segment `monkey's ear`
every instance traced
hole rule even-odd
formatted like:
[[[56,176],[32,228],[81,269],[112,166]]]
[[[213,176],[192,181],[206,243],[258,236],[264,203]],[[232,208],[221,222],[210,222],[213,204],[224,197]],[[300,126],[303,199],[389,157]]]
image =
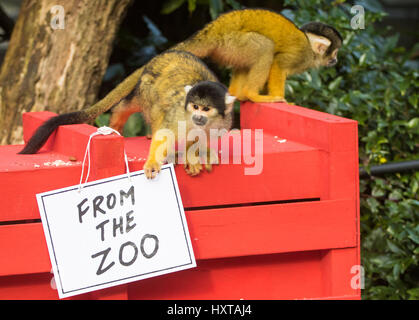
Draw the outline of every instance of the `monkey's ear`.
[[[308,37],[313,51],[318,54],[323,55],[327,50],[331,44],[331,41],[328,39],[324,37],[320,36],[310,33],[306,33]]]
[[[229,105],[235,102],[236,101],[236,97],[231,95],[228,93],[226,93],[225,100],[225,104],[228,105]]]
[[[186,93],[186,94],[191,90],[193,86],[189,85],[186,85],[184,88],[184,89]]]
[[[228,114],[229,113],[233,110],[234,104],[237,98],[234,96],[228,94],[230,93],[226,93],[225,101],[226,107],[224,114]]]

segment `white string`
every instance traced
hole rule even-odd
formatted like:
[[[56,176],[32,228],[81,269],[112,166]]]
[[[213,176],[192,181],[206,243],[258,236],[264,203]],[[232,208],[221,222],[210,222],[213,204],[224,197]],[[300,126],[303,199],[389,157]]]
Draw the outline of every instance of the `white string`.
[[[88,169],[87,174],[85,180],[83,184],[87,183],[89,175],[90,175],[90,148],[91,140],[94,136],[101,135],[108,135],[112,133],[120,134],[119,132],[111,128],[106,126],[101,126],[103,127],[98,128],[96,132],[92,133],[89,137],[82,165],[82,170],[79,185],[79,189],[78,191],[80,192],[82,188],[82,181],[84,173],[84,167],[86,159],[87,155],[88,157]],[[126,171],[130,182],[132,183],[128,164],[128,159],[124,148],[124,158],[126,167]]]

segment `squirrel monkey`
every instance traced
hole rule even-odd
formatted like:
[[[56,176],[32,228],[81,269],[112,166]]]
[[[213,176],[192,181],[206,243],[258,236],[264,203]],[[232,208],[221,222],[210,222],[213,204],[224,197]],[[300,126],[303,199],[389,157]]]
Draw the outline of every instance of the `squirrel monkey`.
[[[257,102],[265,102],[284,101],[285,81],[288,75],[300,72],[312,67],[327,66],[333,66],[337,61],[337,54],[342,42],[341,34],[332,27],[318,22],[310,22],[299,29],[290,21],[281,15],[268,10],[260,9],[244,9],[223,14],[189,39],[171,49],[187,51],[199,57],[211,57],[220,64],[226,66],[231,66],[233,70],[229,88],[229,92],[241,100],[251,100]],[[135,71],[106,96],[88,109],[63,115],[59,118],[55,117],[48,121],[49,125],[40,127],[36,133],[37,138],[31,139],[21,153],[35,153],[46,141],[49,136],[59,125],[89,122],[93,121],[97,115],[115,107],[110,123],[111,127],[121,132],[126,121],[133,112],[137,112],[140,108],[134,104],[125,102],[132,100],[132,95],[139,84],[139,80],[143,73],[145,65]],[[259,94],[267,87],[268,95]]]
[[[216,77],[203,62],[191,53],[174,50],[169,50],[155,57],[142,68],[133,73],[126,81],[129,81],[120,91],[125,91],[125,95],[114,105],[109,104],[110,98],[103,103],[99,103],[85,110],[60,115],[53,117],[40,126],[19,154],[32,154],[37,152],[56,128],[60,125],[82,123],[90,121],[114,106],[111,122],[114,128],[119,128],[133,112],[142,112],[146,121],[150,124],[152,132],[152,139],[148,157],[144,165],[145,175],[149,178],[154,178],[160,169],[165,157],[174,156],[167,154],[169,139],[161,139],[159,135],[163,130],[170,130],[178,143],[178,121],[184,121],[186,128],[186,133],[193,129],[203,129],[209,137],[209,129],[230,129],[232,125],[234,97],[229,94],[227,88],[218,81]],[[196,176],[202,169],[202,164],[188,157],[185,163],[185,169],[188,174]],[[138,71],[142,71],[137,82],[133,86],[133,79],[138,76]],[[207,163],[205,167],[206,171],[211,171],[211,164]],[[193,143],[188,143],[185,148],[188,149]]]
[[[324,66],[334,66],[337,62],[337,53],[342,44],[342,37],[335,28],[319,22],[310,22],[299,28],[292,22],[280,14],[264,9],[245,9],[233,11],[223,14],[188,39],[175,46],[176,50],[188,51],[201,58],[207,57],[211,58],[221,66],[232,67],[232,75],[229,88],[229,92],[240,100],[250,100],[256,102],[267,102],[284,101],[285,83],[287,76],[305,71],[310,68]],[[262,91],[267,89],[268,95],[261,95]]]

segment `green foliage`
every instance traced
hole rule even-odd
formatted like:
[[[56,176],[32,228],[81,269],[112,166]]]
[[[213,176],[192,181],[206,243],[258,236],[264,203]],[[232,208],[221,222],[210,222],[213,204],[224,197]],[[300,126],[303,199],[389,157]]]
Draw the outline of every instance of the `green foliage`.
[[[336,67],[310,71],[290,78],[286,87],[287,99],[297,104],[357,120],[359,124],[359,143],[360,165],[368,166],[374,164],[418,158],[419,114],[418,109],[419,89],[419,74],[407,60],[408,55],[403,48],[397,47],[398,35],[378,30],[373,24],[385,15],[377,1],[358,1],[365,9],[365,29],[354,30],[349,26],[353,16],[350,11],[351,6],[341,1],[330,2],[320,1],[288,1],[284,2],[291,7],[281,12],[300,26],[305,22],[315,20],[334,25],[341,33],[345,42],[339,53],[339,61]],[[381,178],[374,178],[360,181],[361,199],[361,213],[362,263],[365,269],[365,288],[362,298],[371,299],[419,299],[419,203],[418,199],[419,173],[387,175]]]
[[[147,126],[143,117],[141,113],[135,113],[128,119],[124,127],[123,131],[123,135],[126,137],[143,136],[147,134]]]
[[[211,17],[213,19],[217,18],[220,14],[228,10],[233,9],[238,9],[242,8],[241,4],[235,0],[167,0],[164,4],[161,13],[165,14],[169,14],[173,12],[187,2],[189,12],[191,13],[195,11],[197,5],[203,5],[208,6]]]
[[[395,175],[395,177],[377,178],[367,181],[361,181],[361,224],[362,246],[362,263],[365,268],[366,273],[364,297],[372,299],[418,299],[418,284],[419,274],[418,270],[419,244],[419,203],[417,196],[419,173],[410,175]]]

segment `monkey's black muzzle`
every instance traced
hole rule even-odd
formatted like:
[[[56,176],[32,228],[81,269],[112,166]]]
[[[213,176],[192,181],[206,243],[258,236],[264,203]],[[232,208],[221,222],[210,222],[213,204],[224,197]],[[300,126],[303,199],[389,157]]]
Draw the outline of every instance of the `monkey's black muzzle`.
[[[200,115],[193,115],[192,118],[193,122],[197,125],[199,126],[203,126],[207,123],[208,119],[207,117]]]
[[[337,61],[337,59],[332,59],[328,61],[328,66],[331,67],[335,65],[336,65]]]

